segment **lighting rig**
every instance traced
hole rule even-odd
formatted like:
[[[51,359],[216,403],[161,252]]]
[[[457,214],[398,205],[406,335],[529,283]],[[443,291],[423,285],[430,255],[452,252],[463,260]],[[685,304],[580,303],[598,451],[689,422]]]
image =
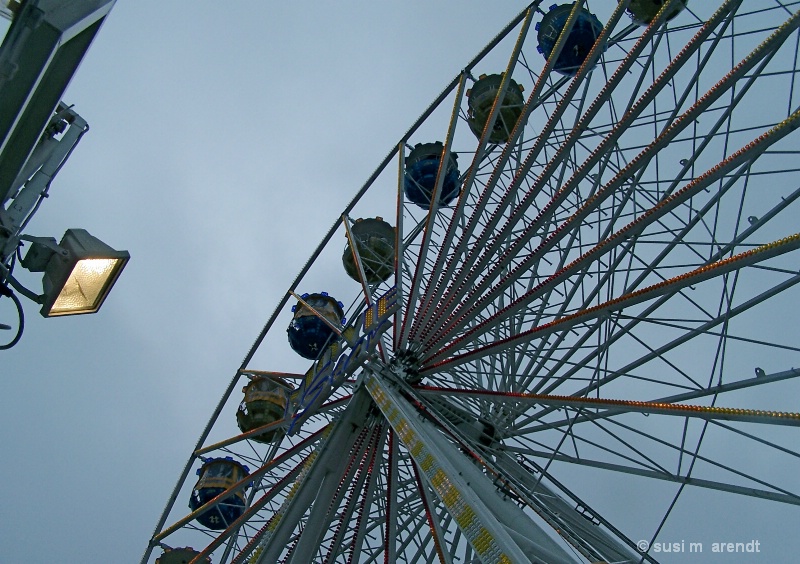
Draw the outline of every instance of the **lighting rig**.
[[[127,251],[117,251],[82,229],[68,229],[59,242],[54,238],[25,235],[24,230],[48,194],[51,183],[89,127],[86,121],[60,99],[94,37],[116,0],[3,0],[0,4],[0,15],[12,21],[0,48],[0,298],[9,298],[14,302],[18,315],[18,326],[15,336],[0,348],[7,349],[18,343],[24,328],[24,316],[19,294],[41,305],[40,313],[45,317],[93,313],[100,308],[130,257]],[[31,272],[42,273],[42,292],[38,293],[24,286],[14,275],[14,269],[19,266]],[[0,324],[0,329],[11,330],[12,326]],[[22,256],[23,245],[28,246],[26,254]]]

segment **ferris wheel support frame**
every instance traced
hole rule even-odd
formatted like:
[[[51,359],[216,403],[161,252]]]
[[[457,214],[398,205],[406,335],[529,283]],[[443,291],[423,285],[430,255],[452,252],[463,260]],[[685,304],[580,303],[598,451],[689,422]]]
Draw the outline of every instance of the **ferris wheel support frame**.
[[[516,496],[539,515],[554,531],[558,531],[571,545],[591,561],[603,560],[625,561],[640,558],[632,556],[637,549],[637,545],[600,514],[556,481],[545,467],[527,468],[507,456],[514,450],[503,447],[486,446],[482,451],[475,451],[465,439],[463,430],[446,418],[439,417],[431,407],[432,396],[424,394],[429,388],[424,386],[409,387],[398,382],[405,394],[418,405],[421,412],[425,413],[471,457],[482,465],[487,473],[495,476],[493,484],[499,491]],[[546,478],[578,505],[570,506],[561,495],[543,483],[541,478]],[[541,477],[533,479],[534,473],[538,473]],[[601,530],[598,525],[603,525],[608,531]],[[644,560],[655,562],[647,555]]]
[[[483,562],[487,564],[504,563],[526,563],[536,556],[543,562],[556,564],[575,562],[568,553],[547,535],[543,529],[526,515],[515,504],[496,495],[494,486],[483,474],[470,464],[455,464],[454,459],[465,460],[453,444],[446,441],[430,422],[420,416],[416,409],[382,378],[370,372],[364,380],[364,386],[411,455],[427,482]]]
[[[357,439],[357,430],[362,429],[362,424],[370,407],[370,402],[366,393],[357,393],[323,444],[316,457],[311,462],[307,472],[301,479],[293,497],[289,498],[276,517],[276,522],[271,528],[268,538],[260,544],[261,551],[256,562],[258,564],[266,564],[277,561],[282,550],[288,545],[292,529],[313,502],[319,503],[326,508],[330,506],[339,484],[335,478],[341,475],[348,460],[342,453],[348,452]],[[239,561],[248,555],[244,550],[238,557]],[[322,517],[326,516],[325,511],[319,511]]]

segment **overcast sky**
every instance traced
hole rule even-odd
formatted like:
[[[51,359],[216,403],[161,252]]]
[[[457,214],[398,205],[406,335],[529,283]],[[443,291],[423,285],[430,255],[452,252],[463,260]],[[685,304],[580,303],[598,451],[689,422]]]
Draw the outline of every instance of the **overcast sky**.
[[[138,562],[180,471],[226,385],[278,300],[338,213],[414,120],[451,79],[523,6],[523,2],[305,2],[173,0],[122,0],[115,5],[64,96],[92,126],[57,178],[27,233],[59,238],[67,228],[82,227],[114,247],[128,250],[133,258],[98,315],[44,320],[33,303],[26,303],[26,329],[21,343],[3,355],[0,425],[5,454],[0,477],[0,563]],[[0,303],[0,322],[13,323],[9,300]],[[40,282],[19,270],[30,287]]]
[[[102,28],[64,97],[92,127],[53,184],[51,194],[26,231],[31,235],[60,237],[67,228],[82,227],[114,247],[130,251],[131,260],[99,315],[44,320],[33,303],[26,303],[26,329],[20,344],[3,354],[0,430],[5,454],[0,476],[0,563],[138,562],[178,475],[223,390],[289,283],[350,198],[421,112],[464,65],[526,4],[518,1],[280,2],[257,0],[128,0],[119,0]],[[794,513],[783,513],[763,531],[778,529],[772,543],[787,542],[776,554],[796,551],[799,541],[780,537]],[[11,323],[13,312],[7,299],[0,304],[0,323]],[[711,535],[727,529],[725,514],[708,526]]]

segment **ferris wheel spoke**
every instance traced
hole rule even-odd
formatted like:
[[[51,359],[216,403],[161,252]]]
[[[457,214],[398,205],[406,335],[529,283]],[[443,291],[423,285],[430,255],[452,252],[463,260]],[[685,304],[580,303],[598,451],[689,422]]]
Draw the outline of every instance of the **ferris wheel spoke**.
[[[438,521],[431,508],[432,502],[427,486],[423,481],[420,475],[417,465],[412,464],[417,487],[420,494],[420,499],[424,507],[425,515],[431,534],[431,540],[434,546],[436,556],[438,556],[439,562],[443,564],[453,564],[452,559],[449,552],[445,550],[444,537],[444,533]]]
[[[569,433],[571,450],[576,458],[603,455],[608,459],[657,472],[671,474],[666,468],[677,466],[679,475],[684,458],[691,460],[687,476],[691,473],[695,462],[699,461],[709,467],[713,467],[771,488],[789,495],[794,495],[790,491],[756,477],[749,471],[743,471],[721,462],[719,458],[713,459],[699,455],[700,440],[693,449],[685,447],[688,420],[683,427],[684,431],[680,447],[676,447],[670,442],[656,436],[654,427],[649,432],[641,429],[639,424],[629,425],[622,423],[625,417],[597,418],[590,418],[591,425],[578,427],[571,423],[583,413],[579,408],[565,431]],[[544,448],[553,453],[549,460],[553,461],[557,455],[564,454],[567,449],[560,446],[555,448],[536,440],[523,432],[509,438],[509,443],[523,446]],[[654,446],[658,447],[660,460],[645,455],[643,448],[652,453]],[[704,425],[715,421],[703,421]],[[629,438],[623,437],[621,433],[625,433]],[[518,447],[511,448],[518,453]],[[772,451],[773,456],[780,453]],[[742,468],[742,464],[733,462]],[[635,447],[634,442],[642,447]]]
[[[529,457],[547,460],[551,459],[580,466],[609,470],[618,473],[644,477],[656,480],[666,481],[736,494],[793,505],[800,505],[800,497],[796,495],[738,485],[734,484],[682,475],[658,472],[651,470],[606,462],[584,457],[576,457],[564,454],[553,454],[546,451],[528,451],[524,454]]]
[[[324,562],[343,554],[349,549],[348,563],[358,556],[363,538],[363,516],[367,502],[374,494],[377,475],[374,471],[375,463],[379,452],[382,453],[382,444],[385,437],[385,432],[381,425],[372,429],[370,438],[364,451],[359,454],[360,460],[354,476],[346,475],[341,478],[339,487],[346,499],[335,499],[331,502],[326,516],[327,524],[325,522],[315,525],[309,522],[305,528],[320,526],[317,543],[312,536],[304,554],[298,552],[292,557],[299,562],[304,562],[313,557],[317,547],[329,546]],[[345,505],[338,511],[338,517],[332,537],[324,533],[336,514],[337,508],[343,500]],[[351,531],[349,524],[355,514],[356,518],[355,526]],[[349,490],[345,495],[343,489]]]
[[[724,463],[717,459],[712,459],[699,453],[701,436],[694,449],[686,448],[685,444],[676,445],[644,430],[638,426],[626,424],[616,417],[605,421],[593,422],[598,426],[604,429],[606,433],[611,433],[609,427],[613,425],[624,431],[641,438],[659,444],[663,448],[679,456],[679,462],[687,456],[693,462],[684,470],[683,477],[688,478],[700,473],[694,461],[700,462],[711,468],[722,470],[732,478],[744,478],[749,485],[756,484],[770,489],[766,490],[755,489],[751,492],[746,491],[750,488],[740,488],[739,493],[761,497],[770,493],[778,495],[784,503],[800,504],[800,496],[785,487],[781,487],[766,480],[755,476],[749,471],[741,469],[744,465],[739,461],[732,461],[732,463]],[[681,464],[679,463],[677,473],[667,472],[674,476],[681,476]],[[733,463],[737,464],[738,468],[731,465]],[[708,424],[704,422],[704,428]]]
[[[792,369],[769,375],[765,374],[750,378],[725,383],[649,400],[656,403],[676,404],[680,402],[690,401],[712,396],[716,396],[730,392],[758,386],[766,385],[792,378],[800,377],[800,370]],[[531,426],[540,419],[539,414],[526,417],[518,417],[512,428],[517,430],[524,428],[526,433],[530,434],[580,423],[594,419],[612,416],[618,413],[615,409],[610,408],[605,410],[583,415],[573,418],[547,422]]]
[[[678,446],[642,429],[637,425],[633,426],[622,423],[620,419],[609,419],[604,421],[593,421],[593,427],[573,435],[574,455],[566,454],[565,449],[555,448],[523,436],[516,437],[514,444],[507,447],[508,451],[527,456],[533,456],[546,459],[548,466],[555,461],[562,461],[574,458],[576,462],[586,459],[591,466],[604,461],[592,459],[589,455],[597,456],[605,454],[609,468],[641,475],[652,476],[659,475],[676,478],[687,478],[698,473],[695,461],[699,462],[736,478],[745,478],[748,482],[771,488],[767,490],[758,490],[757,497],[762,497],[765,492],[776,494],[788,502],[797,504],[800,500],[794,493],[732,466],[699,454],[700,442],[693,450],[687,448],[682,444]],[[648,443],[660,445],[663,450],[660,455],[664,460],[660,464],[651,458],[644,456],[640,449],[634,448],[630,442],[635,439],[646,448]],[[604,445],[590,434],[590,430],[598,430],[614,439],[613,445]],[[673,466],[667,455],[677,456],[677,473],[667,471],[666,466]],[[681,462],[685,456],[692,459],[692,465],[681,475]],[[624,432],[632,437],[628,441],[619,434]],[[740,493],[748,493],[748,488],[741,488]],[[617,431],[612,430],[610,426],[615,426]]]
[[[657,222],[703,190],[722,179],[739,166],[740,170],[728,184],[749,169],[749,165],[773,145],[793,130],[800,117],[800,113],[795,113],[791,118],[763,135],[747,146],[729,157],[710,171],[699,177],[684,188],[663,200],[627,226],[610,236],[602,238],[599,244],[580,257],[488,319],[475,326],[465,334],[465,338],[479,335],[516,314],[535,300],[545,297],[568,278],[580,272],[588,272],[588,263],[599,260],[602,256],[625,244],[633,236],[639,236],[648,226]],[[460,318],[464,319],[473,311],[481,311],[514,281],[543,255],[555,246],[558,238],[554,235],[538,247],[537,251],[506,276],[507,283],[502,282],[473,304]],[[577,212],[572,216],[578,223],[588,212]],[[463,322],[451,329],[452,333],[464,327]],[[447,338],[446,333],[437,343]],[[622,258],[622,252],[617,259]]]
[[[761,444],[774,451],[789,455],[794,458],[800,458],[800,452],[784,447],[773,442],[723,423],[716,421],[710,421],[710,424],[717,426],[729,432],[746,438]]]
[[[462,321],[461,325],[441,330],[439,338],[433,344],[440,342],[459,328],[463,327],[463,322],[471,311],[478,310],[494,299],[496,295],[504,290],[519,277],[518,272],[524,272],[530,269],[544,253],[551,249],[570,232],[566,224],[559,227],[539,249],[524,260],[510,273],[505,277],[505,281],[497,285],[477,302],[472,296],[480,294],[508,263],[508,259],[504,257],[497,261],[497,266],[473,289],[472,294],[468,294],[464,303],[471,304],[468,311],[463,311],[467,306],[463,304],[461,312],[457,309],[453,317]],[[728,158],[684,189],[683,199],[668,199],[648,212],[655,212],[666,203],[663,213],[670,213],[673,209],[669,204],[677,205],[713,182],[747,158],[755,158],[765,151],[768,147],[793,130],[799,114],[795,113],[789,118],[737,153]],[[590,200],[591,205],[586,205],[568,219],[568,223],[579,223],[610,195],[622,185],[630,173],[627,168],[614,180]],[[640,217],[638,222],[642,228],[659,217],[657,213],[651,220],[645,221],[645,217]],[[535,232],[535,222],[529,226],[530,236]],[[524,244],[525,237],[518,239],[517,248]],[[652,150],[658,150],[658,142],[651,145]],[[510,248],[505,255],[514,255]],[[676,130],[666,141],[678,134]],[[629,228],[635,227],[632,223]]]
[[[385,501],[385,495],[380,483],[380,468],[387,437],[388,426],[381,424],[379,441],[371,455],[370,464],[367,470],[367,486],[362,496],[357,509],[358,514],[355,529],[349,544],[351,548],[348,562],[362,562],[361,554],[370,550],[367,534],[370,527],[370,523],[374,523],[379,526],[386,509],[385,505],[381,506],[378,502]],[[382,547],[383,543],[375,541],[375,547]]]
[[[712,421],[723,420],[778,425],[800,426],[800,413],[781,412],[749,409],[680,404],[664,402],[624,400],[615,399],[549,395],[545,394],[515,393],[485,390],[446,388],[418,387],[424,392],[438,392],[447,395],[462,394],[487,399],[496,403],[512,402],[526,406],[539,405],[559,407],[568,407],[579,410],[594,409],[613,409],[614,413],[639,413],[698,418]],[[523,428],[516,431],[522,433],[528,431]]]
[[[398,227],[396,231],[396,286],[400,303],[406,303],[406,296],[410,294],[416,264],[426,259],[420,253],[421,245],[416,241],[422,234],[427,224],[427,217],[419,219],[410,214],[408,218],[403,218],[403,210],[398,210]],[[401,308],[394,314],[393,335],[393,350],[399,350],[405,347],[401,345],[401,329],[407,313],[405,308]],[[403,180],[405,173],[404,158],[400,158],[400,181],[398,200],[399,204],[403,202]],[[409,218],[414,226],[405,235],[401,228],[408,223]]]
[[[474,243],[469,240],[478,226],[477,221],[485,209],[492,191],[510,156],[512,147],[511,143],[507,144],[480,200],[452,255],[455,258],[460,257],[466,252],[468,243],[479,248],[487,243],[489,235],[503,217],[503,212],[514,203],[515,189],[521,179],[526,176],[547,145],[560,120],[576,95],[590,68],[588,64],[581,69],[564,94],[543,129],[537,137],[533,147],[519,169],[515,171],[515,176],[489,220]],[[612,91],[634,63],[649,39],[657,31],[659,22],[654,21],[636,43],[609,80],[603,90],[582,119],[580,124],[576,125],[562,145],[559,154],[566,158],[572,145],[578,142],[580,133],[588,122],[599,112],[603,101],[607,99],[606,93]],[[463,283],[463,276],[478,257],[474,253],[460,267],[459,273],[455,272],[455,261],[451,260],[444,275],[437,278],[438,286],[431,298],[431,302],[440,299],[444,290],[443,280],[452,280],[449,287],[454,288]],[[607,35],[619,19],[624,8],[620,3],[615,12],[599,37],[589,57],[593,59],[606,41]],[[526,111],[520,119],[520,124],[526,119],[532,105],[544,85],[544,77],[549,76],[549,65],[540,76],[526,105]],[[549,174],[561,162],[558,155],[548,161],[542,176]]]
[[[583,2],[576,2],[560,36],[543,70],[534,81],[534,87],[497,161],[492,163],[494,168],[489,180],[480,192],[479,198],[467,224],[463,229],[457,247],[448,255],[452,258],[447,265],[447,273],[443,274],[445,253],[440,254],[430,278],[436,283],[427,293],[421,308],[422,315],[418,325],[426,329],[432,317],[432,307],[441,297],[445,287],[442,281],[450,278],[454,264],[452,259],[465,253],[471,235],[477,226],[475,220],[481,216],[494,196],[493,191],[516,149],[522,150],[518,145],[524,127],[533,109],[553,92],[543,96],[542,92],[568,36]],[[533,11],[530,10],[521,30],[485,128],[464,183],[464,193],[470,193],[476,177],[481,159],[485,156],[487,133],[491,130],[499,110],[499,103],[504,97],[514,67],[517,62]],[[601,32],[581,68],[557,106],[557,110],[566,107],[575,94],[605,45],[609,34],[625,10],[625,3],[620,3],[612,15],[610,21]],[[498,221],[503,211],[513,200],[513,192],[509,186],[493,215]],[[457,223],[452,221],[444,241],[444,248],[448,251],[455,235]],[[458,218],[463,214],[465,198],[459,199],[455,214]],[[536,137],[540,140],[547,137],[546,129]],[[554,127],[556,121],[552,117],[549,121]],[[539,154],[532,150],[530,154]],[[531,169],[529,164],[525,170]],[[411,335],[416,337],[416,331]]]
[[[737,2],[731,2],[724,5],[695,36],[670,64],[647,91],[630,109],[573,176],[569,184],[558,191],[558,198],[562,201],[569,195],[578,181],[586,176],[589,172],[617,141],[634,121],[653,101],[658,93],[668,86],[673,76],[703,44],[712,33],[716,26],[726,21],[725,17]],[[481,260],[471,270],[462,265],[460,274],[455,277],[450,287],[457,290],[449,294],[442,307],[447,307],[448,303],[462,297],[469,286],[463,279],[470,273],[474,275],[486,267],[490,257],[494,257],[499,245],[510,236],[510,230],[524,215],[523,210],[527,208],[538,191],[537,187],[555,171],[555,167],[562,165],[580,136],[588,127],[589,123],[607,101],[613,88],[617,83],[612,80],[600,94],[576,127],[572,128],[567,141],[562,144],[557,155],[550,159],[538,178],[537,182],[528,192],[504,226],[495,232],[493,243],[481,239],[477,241],[476,248],[482,249]],[[529,224],[526,232],[530,238],[546,217],[541,214],[539,221]],[[615,76],[623,77],[628,67],[621,67],[619,72]],[[702,106],[707,107],[705,103],[717,98],[711,94]],[[682,128],[673,128],[672,130],[676,136]],[[552,210],[556,207],[554,201],[546,209]],[[699,114],[702,110],[696,107],[694,114]],[[483,233],[493,233],[488,227]],[[519,248],[521,242],[519,238],[515,248]],[[522,168],[522,174],[527,174],[528,170]],[[491,272],[497,272],[496,268]]]
[[[438,293],[444,264],[446,256],[453,256],[449,253],[458,223],[455,219],[463,216],[466,204],[481,163],[486,155],[489,137],[500,114],[500,109],[506,93],[511,83],[511,77],[518,59],[534,13],[533,8],[529,7],[523,20],[517,40],[488,116],[471,164],[463,183],[462,191],[453,213],[454,220],[451,221],[441,242],[440,250],[428,279],[430,283],[420,304],[420,314],[410,332],[412,339],[416,336],[416,326],[424,326],[430,319],[430,308]],[[494,169],[503,168],[502,159],[508,153],[515,142],[516,135],[523,129],[519,126],[527,119],[527,110],[533,99],[532,94],[518,120],[498,163],[494,163]],[[487,192],[483,191],[473,214],[481,214],[481,205]],[[443,159],[442,163],[448,162]]]
[[[482,346],[470,351],[456,355],[446,360],[446,350],[426,360],[423,366],[422,374],[428,374],[437,370],[445,370],[516,346],[534,339],[541,339],[556,332],[567,331],[579,325],[603,319],[613,312],[656,298],[670,294],[692,285],[757,263],[800,248],[800,233],[714,263],[647,288],[630,293],[580,312],[556,320],[494,343]]]
[[[457,123],[459,110],[464,94],[467,75],[462,72],[458,85],[453,110],[451,116],[446,139],[440,159],[434,187],[431,193],[429,210],[421,244],[419,254],[407,299],[405,310],[406,314],[402,320],[399,343],[401,347],[405,343],[411,330],[413,323],[411,322],[416,309],[423,280],[423,272],[431,243],[433,228],[437,218],[440,205],[440,198],[449,164],[451,160],[450,156]],[[462,191],[462,199],[467,197]]]
[[[707,330],[700,333],[712,337],[723,338],[728,341],[753,344],[768,348],[781,349],[796,352],[800,352],[800,347],[752,338],[737,335],[732,333],[727,330],[723,331]],[[652,318],[628,317],[620,315],[618,320],[627,320],[638,319],[652,325],[666,327],[673,329],[686,330],[691,328],[686,325],[680,325],[674,322]],[[781,272],[784,274],[794,274],[791,272]]]

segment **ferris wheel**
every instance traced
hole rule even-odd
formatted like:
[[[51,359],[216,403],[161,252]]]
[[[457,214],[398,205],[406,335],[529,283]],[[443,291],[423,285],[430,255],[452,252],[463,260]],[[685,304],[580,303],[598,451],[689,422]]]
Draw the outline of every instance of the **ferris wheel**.
[[[141,562],[287,563],[330,562],[379,563],[660,562],[660,540],[684,507],[710,521],[727,507],[757,508],[739,520],[759,519],[763,508],[794,512],[799,504],[796,395],[800,353],[793,316],[800,293],[797,162],[800,118],[798,2],[767,0],[688,2],[684,0],[556,3],[533,2],[469,63],[411,127],[348,204],[291,285],[234,375],[189,458]]]

